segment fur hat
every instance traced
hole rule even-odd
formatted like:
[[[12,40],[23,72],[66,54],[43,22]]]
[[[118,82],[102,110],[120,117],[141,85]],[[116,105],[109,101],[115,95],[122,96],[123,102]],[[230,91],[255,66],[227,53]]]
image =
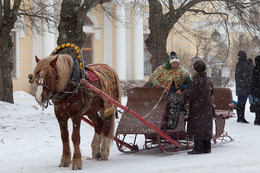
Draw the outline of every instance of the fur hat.
[[[174,62],[178,62],[179,64],[179,58],[176,53],[177,52],[172,51],[170,54],[170,58],[169,62],[171,63]]]
[[[198,60],[194,62],[193,67],[197,72],[202,72],[206,70],[206,66],[204,62],[202,60]]]

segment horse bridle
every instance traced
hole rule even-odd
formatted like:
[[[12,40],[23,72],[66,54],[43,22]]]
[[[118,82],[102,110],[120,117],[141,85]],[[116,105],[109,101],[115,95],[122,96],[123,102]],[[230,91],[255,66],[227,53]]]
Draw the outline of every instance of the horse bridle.
[[[52,96],[51,97],[53,96],[52,90],[53,90],[55,80],[57,79],[57,73],[55,69],[56,68],[52,68],[53,74],[51,85],[52,86],[49,86],[45,84],[44,85],[43,78],[43,77],[41,73],[39,73],[39,80],[37,82],[37,87],[40,86],[42,86],[48,90],[47,94]],[[49,100],[48,98],[47,103],[46,105],[41,105],[42,107],[47,108],[49,103],[50,98]]]
[[[41,73],[39,73],[39,77],[40,76],[38,81],[37,82],[37,86],[42,86],[46,88],[47,90],[48,88],[48,95],[51,95],[51,98],[47,100],[46,105],[43,105],[42,103],[41,107],[46,109],[50,103],[50,101],[52,98],[54,94],[53,92],[52,94],[52,92],[54,85],[55,80],[58,78],[58,75],[55,69],[56,68],[52,68],[53,74],[51,85],[52,86],[49,86],[43,83],[43,77]],[[88,99],[88,101],[84,100],[82,87],[81,89],[81,96],[82,100],[80,100],[84,103],[85,101],[89,103],[87,105],[86,103],[83,109],[82,108],[82,113],[86,112],[89,108],[93,100],[94,95],[97,95],[95,94],[89,94],[90,96]],[[77,85],[76,90],[70,93],[70,92],[67,93],[74,94],[78,93],[78,88],[79,90],[80,85]]]

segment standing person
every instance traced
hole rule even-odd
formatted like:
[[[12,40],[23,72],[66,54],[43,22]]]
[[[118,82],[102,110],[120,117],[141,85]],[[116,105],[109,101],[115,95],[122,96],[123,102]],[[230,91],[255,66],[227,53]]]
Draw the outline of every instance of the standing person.
[[[248,66],[248,71],[249,85],[249,92],[250,90],[251,87],[250,87],[252,79],[253,72],[254,66],[253,59],[252,58],[248,58],[247,60]],[[253,97],[250,93],[248,97],[250,105],[251,105],[253,101]]]
[[[186,89],[188,88],[191,82],[191,81],[190,77],[188,73],[179,63],[179,58],[176,53],[177,52],[172,51],[168,60],[167,63],[164,64],[160,66],[153,72],[145,86],[150,87],[157,86],[164,87],[168,92],[168,100],[166,112],[166,128],[170,129],[174,129],[176,125],[178,118],[180,115],[185,116],[187,113],[185,107],[186,103],[181,95],[176,95],[176,93],[181,93]]]
[[[255,62],[255,66],[253,70],[252,79],[250,86],[250,92],[254,98],[255,99],[254,101],[258,103],[258,109],[255,113],[255,119],[254,124],[256,125],[260,125],[260,106],[259,102],[260,96],[260,55],[258,55],[257,57],[256,55]]]
[[[195,71],[195,75],[189,88],[183,92],[184,99],[189,101],[189,112],[187,128],[187,132],[190,139],[194,138],[194,147],[192,151],[188,152],[188,154],[194,154],[211,153],[212,124],[213,118],[213,113],[212,104],[210,99],[213,94],[214,90],[212,83],[210,79],[207,75],[205,71],[206,67],[205,63],[201,60],[197,60],[193,65]]]
[[[240,50],[238,53],[238,61],[236,65],[235,72],[236,93],[236,94],[238,98],[237,109],[237,122],[245,123],[249,123],[245,118],[245,107],[248,95],[249,95],[249,80],[248,75],[249,73],[247,61],[247,55],[245,51]]]

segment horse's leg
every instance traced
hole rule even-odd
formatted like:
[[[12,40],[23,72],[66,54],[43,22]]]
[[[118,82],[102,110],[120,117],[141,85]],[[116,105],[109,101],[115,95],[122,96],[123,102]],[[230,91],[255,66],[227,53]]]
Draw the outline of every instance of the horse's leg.
[[[100,148],[102,127],[102,121],[100,117],[99,117],[97,113],[89,115],[88,116],[89,118],[92,122],[94,126],[95,132],[91,145],[92,151],[92,159],[99,159],[101,157],[100,152]]]
[[[109,155],[109,148],[110,144],[113,139],[112,138],[114,130],[114,115],[110,115],[106,117],[105,117],[103,121],[102,132],[103,130],[102,137],[101,154],[101,160],[107,160]]]
[[[101,153],[101,160],[107,160],[108,159],[109,151],[109,142],[107,141],[109,141],[108,137],[105,136],[103,132],[102,134],[102,138]]]
[[[92,144],[91,142],[92,154],[92,159],[96,159],[98,160],[101,156],[100,152],[101,134],[95,133],[93,137]]]
[[[59,114],[55,113],[57,119],[59,123],[61,135],[61,137],[63,145],[63,152],[59,167],[68,167],[70,165],[71,161],[71,155],[69,143],[69,136],[68,127],[67,122],[68,124],[68,118],[66,116],[62,116],[62,114]]]
[[[82,169],[82,161],[80,149],[80,133],[81,119],[81,115],[74,115],[73,117],[72,115],[73,128],[72,139],[74,147],[74,151],[72,163],[72,170]]]

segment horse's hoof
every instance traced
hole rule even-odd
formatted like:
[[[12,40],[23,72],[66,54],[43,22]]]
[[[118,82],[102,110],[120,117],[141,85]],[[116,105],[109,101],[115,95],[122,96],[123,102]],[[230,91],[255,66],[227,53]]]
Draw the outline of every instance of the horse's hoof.
[[[72,170],[82,170],[82,165],[80,164],[73,164],[72,166]]]
[[[81,170],[82,168],[82,163],[81,159],[73,159],[72,164],[72,170]]]
[[[70,162],[62,162],[64,163],[60,163],[59,167],[69,167],[70,166]]]
[[[71,163],[71,159],[69,158],[71,158],[69,154],[68,156],[64,156],[61,158],[59,167],[69,167]]]
[[[100,160],[108,160],[108,156],[101,156]]]
[[[99,153],[98,153],[92,156],[94,157],[91,158],[98,160],[101,158],[101,154]]]

